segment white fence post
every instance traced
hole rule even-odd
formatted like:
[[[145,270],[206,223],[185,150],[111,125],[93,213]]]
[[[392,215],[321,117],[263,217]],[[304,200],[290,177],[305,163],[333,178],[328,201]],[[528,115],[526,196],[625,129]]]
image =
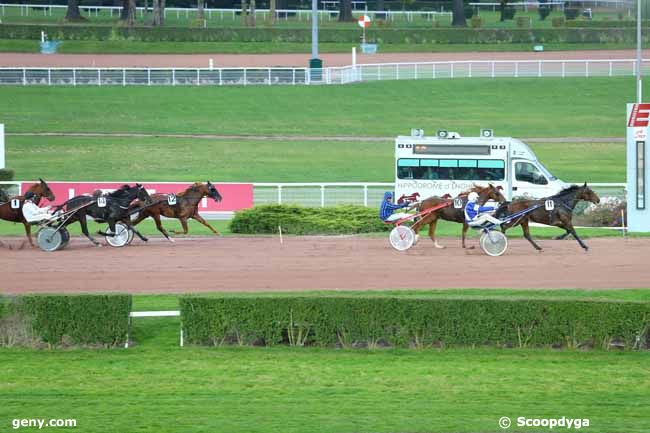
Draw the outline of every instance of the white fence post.
[[[495,76],[495,63],[493,60],[491,63],[491,77],[494,78]]]
[[[27,69],[23,68],[23,79],[22,77],[23,86],[26,86],[27,85],[26,74],[26,70]]]
[[[72,76],[73,86],[76,86],[76,69],[73,68],[72,71]]]
[[[52,86],[51,77],[51,68],[48,68],[48,85]]]
[[[278,190],[278,204],[282,204],[282,185],[279,185],[277,186]]]
[[[101,70],[99,67],[97,70],[97,74],[98,86],[101,86]]]
[[[323,185],[320,186],[321,192],[321,207],[325,207],[325,186]]]
[[[151,68],[147,68],[147,85],[150,86],[151,86]]]
[[[176,82],[175,69],[172,69],[172,86],[175,86],[176,84]]]
[[[125,86],[126,86],[126,69],[124,69],[122,70],[123,74],[122,73],[123,77],[123,81],[122,85]]]
[[[368,207],[368,185],[364,185],[363,187],[364,195],[364,206],[367,207]]]

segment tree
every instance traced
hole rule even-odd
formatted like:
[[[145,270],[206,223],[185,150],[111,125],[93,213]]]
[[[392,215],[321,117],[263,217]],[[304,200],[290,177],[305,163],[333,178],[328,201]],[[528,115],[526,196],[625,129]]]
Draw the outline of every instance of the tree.
[[[241,21],[243,26],[249,25],[248,24],[247,14],[248,12],[248,6],[246,0],[242,0],[241,3]]]
[[[152,25],[155,26],[160,26],[161,24],[161,5],[160,0],[152,0],[153,14],[152,21]]]
[[[133,27],[135,20],[136,9],[135,0],[122,0],[122,10],[120,14],[120,20],[125,22],[128,27]]]
[[[81,21],[85,21],[87,19],[81,15],[79,7],[79,0],[68,0],[68,5],[65,17],[65,20],[75,22]]]
[[[508,6],[508,0],[500,0],[500,21],[502,22],[506,20],[506,10]]]
[[[269,13],[271,22],[272,25],[276,24],[276,0],[270,0],[270,9]]]
[[[463,0],[453,0],[452,9],[452,26],[457,27],[466,27],[467,25],[464,10],[464,4]]]
[[[197,0],[197,20],[201,20],[202,22],[205,18],[204,9],[204,0]]]
[[[352,14],[352,5],[351,0],[339,0],[339,17],[338,22],[347,22],[354,21]]]
[[[250,9],[249,24],[252,28],[256,26],[256,0],[250,0]]]

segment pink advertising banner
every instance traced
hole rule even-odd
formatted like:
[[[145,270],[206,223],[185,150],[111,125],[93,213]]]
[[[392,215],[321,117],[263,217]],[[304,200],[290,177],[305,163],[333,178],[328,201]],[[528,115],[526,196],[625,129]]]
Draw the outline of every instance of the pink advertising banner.
[[[213,183],[222,197],[222,201],[217,203],[212,198],[204,197],[199,204],[199,211],[206,212],[229,212],[253,207],[253,184],[245,184],[225,183],[221,184]],[[49,186],[56,198],[55,203],[60,204],[75,196],[89,194],[99,189],[109,193],[126,183],[133,185],[136,182],[64,182],[48,181]],[[189,187],[192,183],[171,183],[141,182],[150,194],[159,193],[180,193]],[[24,181],[21,185],[21,195],[33,184]],[[50,204],[45,200],[45,204]]]

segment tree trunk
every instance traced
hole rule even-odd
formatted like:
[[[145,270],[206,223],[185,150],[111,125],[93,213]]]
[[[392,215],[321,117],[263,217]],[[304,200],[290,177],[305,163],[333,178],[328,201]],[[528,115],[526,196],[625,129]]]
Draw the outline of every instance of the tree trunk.
[[[241,18],[242,26],[247,26],[248,22],[247,15],[248,6],[246,0],[242,0],[241,5]]]
[[[377,10],[380,11],[384,11],[385,9],[385,1],[383,0],[378,0],[377,3]]]
[[[146,16],[149,12],[149,7],[148,0],[144,0],[144,15]]]
[[[251,27],[256,27],[256,1],[254,0],[250,0],[250,10],[249,23]]]
[[[204,0],[197,0],[197,20],[203,20],[205,19],[204,8]]]
[[[270,16],[271,24],[276,24],[276,0],[270,0],[270,10],[269,12]]]
[[[152,25],[157,27],[161,25],[161,15],[160,0],[152,0],[153,14],[152,21]]]
[[[67,11],[65,17],[65,21],[85,21],[86,19],[82,17],[79,9],[79,0],[68,0],[68,4]]]
[[[128,18],[128,4],[129,0],[122,0],[122,8],[120,12],[120,20],[122,21],[126,21]]]
[[[464,4],[463,0],[453,0],[452,9],[452,27],[467,27],[464,11]]]
[[[340,0],[339,5],[339,22],[347,22],[354,21],[352,14],[352,5],[351,0]]]
[[[160,2],[160,26],[163,26],[165,23],[165,16],[166,0],[159,0]]]
[[[505,21],[505,10],[507,6],[507,0],[500,0],[500,20],[501,22]]]

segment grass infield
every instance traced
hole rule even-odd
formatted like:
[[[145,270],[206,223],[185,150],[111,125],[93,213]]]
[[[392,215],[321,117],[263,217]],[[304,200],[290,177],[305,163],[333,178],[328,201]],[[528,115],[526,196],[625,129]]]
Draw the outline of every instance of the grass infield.
[[[497,136],[534,137],[621,137],[624,130],[625,104],[634,99],[635,87],[633,77],[601,78],[448,79],[407,81],[388,81],[338,86],[158,87],[0,87],[0,109],[7,132],[106,132],[265,135],[322,136],[332,135],[393,137],[399,134],[408,134],[412,127],[424,128],[427,133],[434,134],[437,129],[455,130],[465,135],[478,135],[479,128],[493,128]]]
[[[178,319],[134,319],[132,336],[136,344],[130,349],[98,350],[58,350],[0,349],[4,378],[0,383],[0,425],[9,432],[12,418],[72,418],[77,420],[76,432],[174,432],[181,431],[276,432],[412,431],[497,432],[500,417],[590,419],[589,431],[601,433],[613,431],[645,433],[649,419],[645,403],[650,397],[650,379],[647,368],[650,352],[619,352],[534,349],[529,350],[476,348],[405,350],[388,349],[358,350],[229,347],[225,348],[178,347]],[[399,296],[461,296],[570,297],[605,299],[648,300],[650,290],[592,291],[557,291],[469,290],[451,291],[399,292]],[[134,310],[177,309],[176,296],[134,296]],[[362,293],[371,296],[397,293]],[[531,432],[540,430],[522,428],[516,431]]]

